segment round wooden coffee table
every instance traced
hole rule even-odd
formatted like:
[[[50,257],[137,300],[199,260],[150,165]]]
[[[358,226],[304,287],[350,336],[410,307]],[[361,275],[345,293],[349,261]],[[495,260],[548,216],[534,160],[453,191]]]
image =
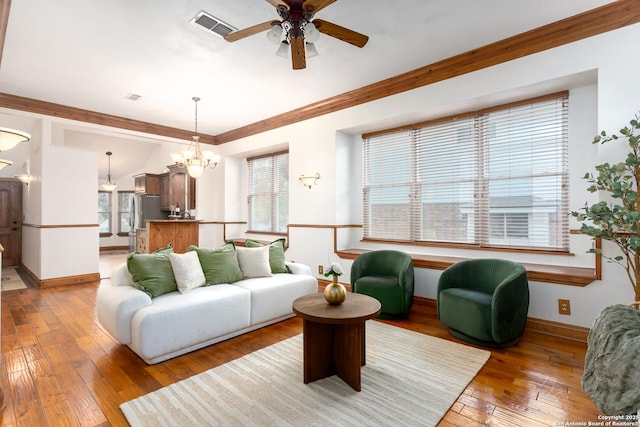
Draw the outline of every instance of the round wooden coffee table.
[[[379,301],[369,296],[348,292],[345,301],[339,305],[331,305],[326,302],[323,294],[313,294],[300,297],[293,302],[293,312],[303,319],[304,377],[304,384],[336,374],[356,391],[361,391],[361,366],[365,365],[365,321],[375,317],[381,312],[381,305]]]

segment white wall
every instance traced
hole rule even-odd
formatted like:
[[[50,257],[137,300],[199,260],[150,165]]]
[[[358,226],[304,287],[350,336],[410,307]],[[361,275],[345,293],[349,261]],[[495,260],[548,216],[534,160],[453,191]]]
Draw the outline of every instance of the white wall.
[[[606,158],[615,158],[624,147],[604,147],[590,144],[594,135],[602,129],[616,131],[627,123],[639,107],[640,89],[634,82],[640,59],[625,54],[624,49],[640,38],[640,24],[612,32],[383,99],[245,138],[222,146],[223,155],[244,157],[248,146],[261,151],[273,141],[288,140],[290,157],[290,222],[294,224],[332,224],[361,223],[361,152],[359,135],[364,132],[475,109],[563,89],[570,89],[570,209],[577,210],[587,202],[595,202],[597,195],[589,195],[581,177],[597,163]],[[603,306],[632,301],[632,289],[620,267],[604,263],[602,280],[585,287],[579,287],[531,282],[530,317],[589,327]],[[311,265],[315,272],[317,265],[337,260],[333,252],[333,231],[329,229],[292,228],[288,258]],[[584,253],[592,244],[586,236],[573,236],[571,242],[572,256],[508,255],[516,260],[560,265],[593,266],[593,256]],[[439,271],[417,270],[416,295],[434,299]],[[503,256],[494,252],[464,251],[402,246],[407,252],[470,257]],[[295,181],[294,176],[319,172],[322,177],[311,191]],[[343,248],[354,244],[365,247],[353,229],[338,233],[346,237],[338,244]],[[558,315],[557,298],[566,298],[572,300],[572,316]],[[611,254],[616,249],[605,243],[605,252]],[[352,263],[345,260],[339,260],[348,269]],[[628,58],[624,67],[619,64],[622,57]],[[574,221],[571,228],[580,228]]]
[[[197,199],[198,218],[207,221],[246,221],[246,157],[288,148],[290,157],[290,224],[336,225],[362,222],[361,191],[361,133],[475,109],[558,90],[570,89],[570,184],[571,210],[579,209],[586,201],[593,202],[597,196],[588,194],[580,177],[595,164],[619,156],[625,147],[612,145],[600,146],[591,144],[592,137],[600,130],[616,131],[627,123],[639,108],[640,87],[635,84],[640,58],[628,54],[628,50],[640,37],[640,24],[628,27],[438,83],[252,136],[216,147],[217,151],[225,157],[216,170],[207,172],[198,180]],[[52,147],[57,138],[53,118],[34,116],[26,124],[34,136],[28,166],[36,180],[25,193],[25,216],[35,224],[74,224],[95,223],[96,159],[89,155],[73,153],[61,147]],[[604,262],[602,280],[585,287],[578,287],[531,282],[530,317],[589,327],[603,306],[632,300],[633,293],[622,268]],[[91,228],[69,231],[25,228],[23,250],[25,265],[42,278],[70,276],[97,269],[97,233]],[[288,259],[311,265],[315,271],[318,265],[335,261],[332,229],[291,227]],[[584,253],[591,243],[583,235],[571,238],[572,257],[510,255],[517,259],[562,265],[593,265],[593,259]],[[146,160],[140,171],[160,173],[167,164],[176,141],[168,140]],[[421,269],[416,272],[416,295],[434,299],[439,272]],[[470,257],[495,256],[492,252],[464,251],[402,246],[408,252]],[[200,240],[202,247],[222,244],[222,225],[201,225]],[[361,232],[358,228],[339,230],[339,247],[365,246],[360,240]],[[322,177],[311,190],[299,184],[297,176],[317,173]],[[560,316],[557,312],[557,298],[572,300],[572,316]],[[240,237],[246,226],[228,227],[227,237]],[[53,196],[62,189],[74,189],[61,199]],[[342,280],[347,281],[351,261],[339,260],[348,271]],[[615,254],[615,248],[605,243],[606,254]],[[22,172],[10,170],[0,177]],[[74,126],[96,127],[75,122]],[[1,114],[12,115],[4,109]]]

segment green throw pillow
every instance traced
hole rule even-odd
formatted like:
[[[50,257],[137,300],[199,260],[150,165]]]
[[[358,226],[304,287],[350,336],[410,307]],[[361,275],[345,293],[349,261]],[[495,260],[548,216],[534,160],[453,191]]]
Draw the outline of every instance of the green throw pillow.
[[[217,249],[199,248],[193,245],[189,247],[189,251],[196,251],[206,280],[206,285],[212,285],[226,283],[233,283],[243,279],[243,276],[237,258],[234,243],[227,243]]]
[[[134,282],[139,289],[147,294],[152,298],[170,292],[177,290],[177,286],[171,265],[169,255],[165,253],[142,254],[135,252],[128,256],[127,261],[127,266]]]
[[[285,237],[274,241],[269,244],[269,261],[272,274],[281,273],[291,273],[285,263]],[[262,243],[248,239],[245,242],[246,247],[259,247],[264,246]]]
[[[157,249],[152,253],[157,254],[166,254],[173,253],[172,244],[173,243],[168,243],[168,244],[166,247]]]

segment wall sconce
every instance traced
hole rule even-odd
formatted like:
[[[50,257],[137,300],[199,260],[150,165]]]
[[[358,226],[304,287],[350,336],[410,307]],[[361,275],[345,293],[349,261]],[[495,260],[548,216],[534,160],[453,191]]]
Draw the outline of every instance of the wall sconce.
[[[310,189],[314,185],[316,185],[317,181],[320,177],[319,173],[317,173],[313,176],[305,176],[303,175],[299,177],[299,179],[302,184]]]
[[[19,180],[23,183],[28,186],[31,179],[31,177],[27,174],[21,174],[19,175],[15,175],[15,178]]]

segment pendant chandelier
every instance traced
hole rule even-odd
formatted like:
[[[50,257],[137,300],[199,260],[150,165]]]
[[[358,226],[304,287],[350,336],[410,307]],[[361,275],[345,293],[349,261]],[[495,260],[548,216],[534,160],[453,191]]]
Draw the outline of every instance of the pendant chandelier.
[[[107,181],[101,185],[102,189],[106,191],[112,191],[116,188],[116,184],[111,181],[110,166],[110,159],[112,154],[113,153],[109,151],[105,153],[108,157],[108,168]]]
[[[199,97],[193,97],[192,99],[195,104],[195,131],[187,150],[181,153],[172,154],[172,158],[176,165],[182,168],[186,166],[189,176],[196,178],[200,177],[203,173],[205,168],[208,167],[215,168],[219,162],[220,156],[211,151],[201,151],[199,140],[197,125],[197,104],[200,99]]]

